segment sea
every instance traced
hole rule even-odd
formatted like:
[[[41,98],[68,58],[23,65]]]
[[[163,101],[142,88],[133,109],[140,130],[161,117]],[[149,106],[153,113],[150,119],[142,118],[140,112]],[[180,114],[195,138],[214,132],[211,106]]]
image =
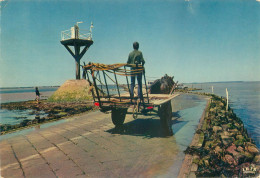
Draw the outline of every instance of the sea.
[[[227,82],[205,83],[201,83],[185,84],[186,86],[201,89],[197,91],[199,92],[213,93],[220,96],[226,97],[226,89],[228,92],[229,104],[236,114],[243,121],[244,125],[248,132],[250,136],[255,142],[258,148],[260,148],[260,81],[258,82]],[[20,87],[14,88],[0,88],[0,98],[2,103],[18,101],[23,101],[30,100],[34,99],[35,95],[35,89],[32,87],[28,87],[24,88]],[[0,124],[16,124],[20,123],[21,119],[25,118],[30,119],[30,117],[34,117],[29,113],[32,111],[15,111],[1,110],[0,108]],[[58,87],[39,87],[40,92],[43,93],[49,94],[49,95],[58,89]],[[20,96],[20,95],[24,97],[15,98],[14,96]],[[2,99],[5,98],[5,100]]]

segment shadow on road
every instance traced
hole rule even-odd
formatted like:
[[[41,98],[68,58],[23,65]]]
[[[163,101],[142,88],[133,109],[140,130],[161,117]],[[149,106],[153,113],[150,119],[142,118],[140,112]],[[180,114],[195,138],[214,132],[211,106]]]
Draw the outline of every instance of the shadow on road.
[[[156,118],[152,117],[154,118],[138,119],[134,120],[130,122],[126,123],[121,127],[111,129],[106,131],[112,134],[130,135],[137,136],[141,136],[146,138],[163,137],[167,137],[167,136],[161,126],[160,119],[158,118]],[[182,118],[181,117],[178,112],[174,112],[172,113],[173,117],[172,119],[173,119],[171,124],[173,129],[173,133],[175,134],[183,127],[189,122],[185,121],[178,120]]]
[[[189,121],[183,121],[182,117],[184,117],[179,114],[179,111],[171,113],[173,114],[174,120],[172,121],[172,125],[173,133],[174,135],[185,126],[188,122]]]
[[[174,135],[185,126],[188,122],[189,121],[184,121],[174,120],[173,123],[172,127],[173,131],[173,133]]]
[[[172,112],[172,116],[177,119],[181,118],[181,114],[180,116],[179,111],[175,112]]]
[[[148,138],[161,137],[166,137],[163,132],[162,127],[161,129],[161,124],[159,119],[153,119],[137,119],[130,122],[126,123],[120,128],[114,128],[106,131],[113,134],[131,135],[136,136],[140,136]]]

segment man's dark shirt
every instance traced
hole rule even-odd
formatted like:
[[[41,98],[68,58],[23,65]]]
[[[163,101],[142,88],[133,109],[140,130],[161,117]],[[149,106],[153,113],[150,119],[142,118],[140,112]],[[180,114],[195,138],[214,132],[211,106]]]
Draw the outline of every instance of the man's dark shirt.
[[[127,63],[130,64],[142,64],[142,66],[145,62],[143,58],[142,52],[137,50],[133,50],[129,55]]]
[[[37,96],[40,96],[40,93],[38,89],[35,90]]]

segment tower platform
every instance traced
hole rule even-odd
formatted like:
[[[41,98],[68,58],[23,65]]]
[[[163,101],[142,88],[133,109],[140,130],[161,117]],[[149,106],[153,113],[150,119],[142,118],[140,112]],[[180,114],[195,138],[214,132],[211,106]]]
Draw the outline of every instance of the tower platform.
[[[79,46],[91,46],[93,43],[94,42],[90,39],[74,39],[70,38],[72,39],[68,39],[62,40],[60,41],[62,45],[73,46],[75,45],[75,43]]]

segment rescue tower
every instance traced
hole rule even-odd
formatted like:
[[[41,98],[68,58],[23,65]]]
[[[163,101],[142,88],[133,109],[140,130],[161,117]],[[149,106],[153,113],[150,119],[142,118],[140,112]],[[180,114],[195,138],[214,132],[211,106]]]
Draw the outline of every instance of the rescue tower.
[[[79,30],[79,28],[78,24],[84,22],[77,22],[71,29],[67,30],[61,32],[61,44],[65,46],[65,47],[73,57],[75,59],[76,67],[76,79],[79,80],[80,78],[80,60],[84,55],[88,49],[93,43],[92,38],[92,32],[93,24],[92,22],[89,30],[82,30],[84,29]],[[70,47],[74,48],[74,53],[73,51]],[[82,51],[81,48],[81,47],[83,47]]]

